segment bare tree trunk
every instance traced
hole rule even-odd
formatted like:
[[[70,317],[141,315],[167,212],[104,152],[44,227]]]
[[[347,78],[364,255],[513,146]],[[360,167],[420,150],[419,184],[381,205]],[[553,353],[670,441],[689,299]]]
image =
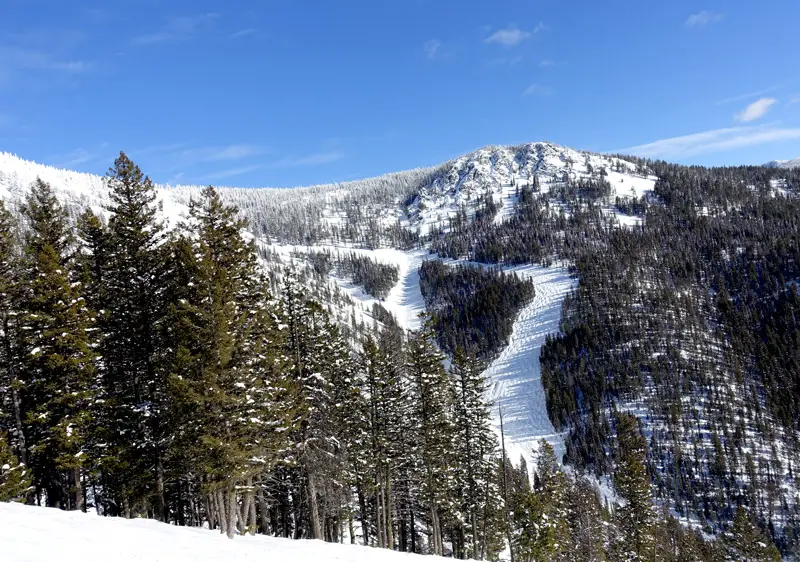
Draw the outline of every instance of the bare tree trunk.
[[[392,503],[392,494],[390,470],[387,466],[386,472],[385,491],[385,500],[384,504],[385,510],[386,547],[393,550],[394,544],[393,524],[392,517],[393,506]]]
[[[159,445],[156,445],[156,457],[155,461],[156,477],[156,499],[155,514],[157,519],[163,522],[168,522],[169,520],[168,507],[166,502],[164,478],[164,470],[161,451]]]
[[[228,522],[229,520],[223,493],[223,490],[217,490],[214,495],[216,507],[219,526],[221,534],[228,534]]]
[[[309,500],[309,507],[310,511],[309,516],[312,529],[312,538],[319,540],[323,540],[323,533],[320,518],[317,494],[316,491],[316,476],[310,471],[307,476],[307,484]]]
[[[431,545],[434,555],[441,556],[443,551],[441,530],[438,510],[435,506],[431,506],[431,522],[432,524]]]
[[[233,539],[235,535],[238,511],[238,505],[236,495],[235,486],[233,484],[227,493],[228,509],[228,519],[227,534],[228,538]]]
[[[258,504],[258,508],[260,519],[260,529],[262,534],[269,534],[269,522],[268,513],[269,509],[266,501],[264,495],[263,489],[259,486],[257,494]]]

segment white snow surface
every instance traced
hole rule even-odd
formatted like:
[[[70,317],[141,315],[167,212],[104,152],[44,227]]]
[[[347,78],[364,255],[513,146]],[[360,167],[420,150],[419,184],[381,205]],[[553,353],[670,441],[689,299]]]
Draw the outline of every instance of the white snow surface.
[[[361,546],[338,544],[312,540],[296,540],[263,536],[240,536],[231,540],[215,531],[205,529],[172,526],[152,520],[102,517],[92,513],[66,512],[58,509],[0,503],[0,544],[3,562],[79,562],[99,556],[117,562],[289,562],[399,562],[419,559],[417,555]],[[425,560],[444,560],[437,557],[426,557]]]
[[[484,374],[490,386],[488,399],[492,402],[493,425],[500,436],[500,411],[502,408],[506,453],[515,464],[522,455],[532,470],[532,453],[538,450],[540,440],[545,439],[554,449],[559,461],[565,452],[563,435],[555,430],[547,414],[545,393],[541,380],[540,352],[548,334],[557,334],[560,330],[561,311],[563,299],[576,285],[576,280],[571,276],[563,262],[549,267],[537,265],[526,265],[503,267],[504,272],[513,272],[521,278],[532,281],[535,289],[534,299],[518,315],[514,322],[508,344],[497,358],[489,365]],[[444,263],[494,267],[489,264],[445,259]]]

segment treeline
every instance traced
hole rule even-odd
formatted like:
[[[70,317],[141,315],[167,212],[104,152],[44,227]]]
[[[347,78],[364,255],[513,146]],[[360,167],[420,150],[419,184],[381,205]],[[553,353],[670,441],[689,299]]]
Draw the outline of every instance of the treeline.
[[[460,348],[484,361],[493,358],[508,342],[514,321],[519,311],[534,298],[535,289],[531,281],[520,279],[516,274],[479,266],[461,265],[449,266],[438,260],[426,260],[420,267],[420,288],[441,348],[451,355]]]
[[[307,254],[308,259],[317,275],[326,276],[332,272],[364,288],[365,292],[379,299],[384,299],[397,282],[399,275],[398,267],[394,265],[381,263],[375,259],[352,252],[333,252],[326,250],[324,251],[312,251]]]

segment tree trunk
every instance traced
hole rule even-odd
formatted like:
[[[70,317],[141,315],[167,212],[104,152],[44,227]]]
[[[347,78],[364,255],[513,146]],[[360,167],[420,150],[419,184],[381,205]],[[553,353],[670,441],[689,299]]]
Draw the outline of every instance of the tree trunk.
[[[233,539],[235,535],[236,526],[238,510],[235,487],[231,486],[230,490],[227,492],[228,512],[227,516],[228,518],[227,533],[226,533],[229,539]]]
[[[388,466],[386,471],[385,492],[385,498],[384,505],[385,513],[384,517],[385,521],[386,537],[386,548],[393,549],[394,547],[394,540],[392,514],[393,509],[392,500],[391,478]]]
[[[316,476],[310,471],[307,476],[307,485],[309,500],[309,516],[311,525],[312,539],[323,540],[323,533],[320,519],[318,501],[316,490]]]
[[[169,518],[168,507],[166,502],[164,478],[164,472],[161,449],[157,443],[155,452],[156,491],[156,503],[155,510],[157,519],[163,522],[168,522]]]
[[[442,556],[442,538],[438,510],[435,506],[431,506],[431,543],[432,553],[438,556]]]
[[[357,492],[361,514],[362,537],[364,546],[369,546],[368,516],[367,515],[367,506],[360,479],[357,479]]]

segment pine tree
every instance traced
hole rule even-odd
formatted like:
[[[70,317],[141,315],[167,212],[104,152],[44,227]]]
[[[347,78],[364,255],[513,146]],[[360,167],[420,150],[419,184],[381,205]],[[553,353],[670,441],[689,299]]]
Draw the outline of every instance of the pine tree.
[[[193,201],[190,207],[190,235],[182,253],[194,274],[192,285],[172,316],[177,343],[170,382],[176,402],[182,446],[187,447],[193,471],[201,476],[208,503],[213,506],[213,519],[222,532],[233,538],[238,525],[240,533],[255,528],[255,488],[252,480],[275,465],[292,425],[292,400],[278,370],[281,364],[274,355],[276,329],[266,307],[266,299],[262,291],[263,281],[258,274],[254,248],[242,238],[243,222],[236,217],[236,208],[224,206],[214,188],[206,188],[200,201]]]
[[[31,491],[31,481],[30,474],[26,466],[18,461],[17,457],[13,454],[6,435],[0,433],[0,502],[24,502],[27,494]]]
[[[159,211],[154,185],[124,153],[120,153],[106,177],[110,200],[108,232],[105,241],[106,264],[102,272],[102,293],[106,307],[101,326],[105,337],[101,348],[105,367],[103,385],[105,390],[106,452],[100,462],[106,477],[104,484],[107,494],[127,518],[137,513],[153,513],[158,519],[166,521],[168,516],[164,477],[164,453],[169,413],[162,333],[167,305],[164,301],[167,267],[164,229],[157,217]]]
[[[91,390],[96,358],[90,337],[93,316],[79,292],[80,286],[71,270],[73,240],[65,211],[58,203],[48,184],[37,179],[22,210],[30,229],[25,241],[24,276],[26,284],[23,300],[26,355],[24,363],[24,399],[27,403],[27,434],[31,436],[30,463],[37,487],[46,491],[48,505],[73,509],[84,508],[81,469],[84,465],[86,433],[90,424],[93,399]]]
[[[24,421],[26,417],[21,397],[21,367],[23,358],[20,301],[22,285],[19,268],[19,260],[17,255],[16,224],[11,215],[0,200],[0,407],[0,424],[14,429],[9,437],[9,445],[23,464],[28,462],[28,443],[25,437]]]
[[[725,560],[735,560],[743,562],[780,561],[782,557],[772,540],[755,524],[744,508],[739,507],[736,514],[730,534],[725,539]]]
[[[492,517],[499,512],[500,494],[494,475],[497,458],[497,440],[491,426],[491,413],[485,400],[487,385],[481,364],[473,357],[466,355],[460,347],[453,357],[451,372],[454,382],[454,420],[457,432],[456,447],[457,484],[456,489],[460,498],[460,511],[466,527],[464,556],[481,559],[492,554],[487,549],[487,543],[497,542],[486,536],[490,529],[494,531],[501,522]]]
[[[430,549],[432,554],[443,555],[443,519],[453,510],[451,492],[454,487],[451,453],[454,447],[455,428],[452,419],[452,400],[453,394],[450,379],[443,366],[443,356],[436,350],[431,329],[427,328],[422,331],[410,334],[408,344],[407,375],[413,385],[414,399],[413,421],[419,441],[418,461],[421,497],[428,510],[430,529]]]
[[[646,466],[647,442],[640,432],[638,419],[631,414],[617,413],[616,418],[617,441],[615,450],[616,462],[614,474],[615,487],[624,504],[617,507],[616,518],[622,541],[617,546],[617,554],[620,560],[647,561],[652,560],[655,546],[654,536],[656,523],[650,477]]]

